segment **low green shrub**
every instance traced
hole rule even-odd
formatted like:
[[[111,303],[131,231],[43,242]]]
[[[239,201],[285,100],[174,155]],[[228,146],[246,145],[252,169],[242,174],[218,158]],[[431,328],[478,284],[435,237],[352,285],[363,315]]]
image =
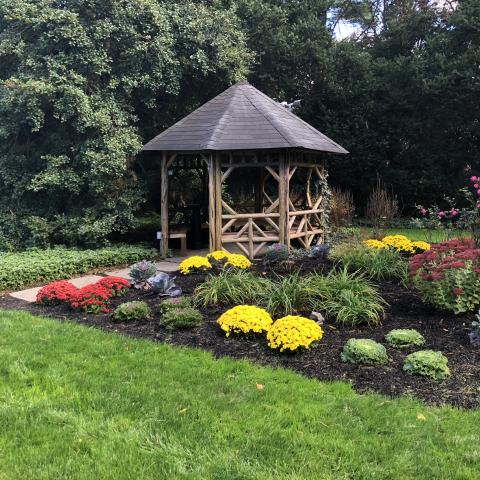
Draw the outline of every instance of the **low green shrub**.
[[[386,303],[372,284],[359,273],[350,273],[345,269],[337,272],[332,270],[326,277],[316,274],[306,277],[302,282],[308,298],[308,305],[312,310],[324,312],[327,317],[335,319],[336,323],[354,325],[365,323],[374,325],[379,323],[383,317]]]
[[[160,313],[164,314],[169,311],[180,308],[185,308],[192,307],[192,301],[190,297],[181,296],[181,297],[168,298],[162,301],[158,306]]]
[[[167,329],[171,330],[192,328],[201,324],[203,317],[200,311],[194,308],[190,307],[183,308],[175,308],[167,310],[162,317],[160,321],[160,324]]]
[[[45,283],[61,279],[68,279],[75,275],[86,273],[95,269],[132,263],[145,258],[154,258],[159,254],[156,250],[140,246],[114,246],[95,250],[79,250],[59,248],[44,250],[33,250],[17,253],[0,253],[0,291],[23,288],[40,283]]]
[[[404,284],[408,279],[408,261],[397,251],[389,249],[373,249],[357,243],[343,243],[331,249],[328,257],[335,262],[350,271],[359,271],[371,279],[382,280],[395,278],[401,280]]]
[[[112,315],[112,319],[119,322],[125,322],[145,320],[151,318],[152,312],[149,306],[146,302],[140,301],[130,301],[122,304],[118,306]]]
[[[259,304],[262,300],[262,292],[271,287],[271,280],[256,276],[250,272],[241,270],[225,270],[216,275],[209,275],[204,283],[197,286],[194,293],[194,301],[196,305],[204,306],[219,305]]]
[[[405,358],[403,370],[409,374],[421,375],[436,380],[442,380],[446,378],[450,375],[450,371],[448,367],[448,359],[440,351],[422,350],[410,354]]]
[[[384,336],[387,343],[391,346],[395,348],[407,348],[413,346],[419,346],[424,345],[425,341],[424,337],[415,329],[394,329]]]
[[[357,339],[353,338],[348,340],[343,349],[341,356],[342,361],[358,364],[375,365],[384,364],[388,362],[388,357],[384,346],[370,339]]]

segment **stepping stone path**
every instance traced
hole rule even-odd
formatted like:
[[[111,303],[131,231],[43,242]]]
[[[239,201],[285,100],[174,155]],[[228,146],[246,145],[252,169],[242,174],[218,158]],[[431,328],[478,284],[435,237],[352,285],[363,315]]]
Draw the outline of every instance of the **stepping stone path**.
[[[10,296],[18,299],[23,300],[29,303],[35,302],[37,293],[42,287],[36,287],[28,289],[11,293],[10,292]],[[79,288],[89,284],[96,282],[103,277],[96,275],[86,275],[86,276],[74,278],[69,280],[72,284]]]
[[[37,293],[42,287],[35,287],[11,293],[9,295],[14,298],[22,300],[29,303],[35,302]],[[156,262],[156,266],[160,272],[165,272],[169,273],[177,271],[179,267],[179,262],[184,259],[179,257],[175,257],[166,261]],[[79,288],[83,287],[83,286],[97,282],[103,276],[95,275],[88,275],[75,278],[69,280],[72,284]],[[129,274],[130,268],[125,268],[123,269],[104,273],[106,275],[117,276],[122,278],[129,279]]]

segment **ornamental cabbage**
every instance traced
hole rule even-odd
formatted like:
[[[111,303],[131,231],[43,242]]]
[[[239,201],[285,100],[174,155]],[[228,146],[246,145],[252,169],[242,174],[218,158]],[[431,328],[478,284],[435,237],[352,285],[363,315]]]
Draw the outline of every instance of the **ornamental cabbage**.
[[[448,367],[448,359],[440,351],[425,350],[412,353],[405,358],[403,369],[406,372],[410,374],[415,374],[425,376],[434,380],[442,380],[450,375],[450,371]]]

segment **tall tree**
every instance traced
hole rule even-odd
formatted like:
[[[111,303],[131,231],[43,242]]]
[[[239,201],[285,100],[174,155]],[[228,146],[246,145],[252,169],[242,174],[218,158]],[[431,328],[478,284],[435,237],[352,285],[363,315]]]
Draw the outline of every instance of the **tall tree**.
[[[189,2],[166,3],[153,0],[125,2],[120,0],[1,0],[0,5],[0,190],[0,247],[7,248],[20,244],[58,242],[72,244],[94,244],[103,241],[111,232],[123,230],[131,224],[135,210],[142,199],[137,180],[129,167],[129,162],[140,149],[143,140],[170,123],[178,114],[197,104],[210,89],[225,86],[246,74],[250,56],[234,12]]]

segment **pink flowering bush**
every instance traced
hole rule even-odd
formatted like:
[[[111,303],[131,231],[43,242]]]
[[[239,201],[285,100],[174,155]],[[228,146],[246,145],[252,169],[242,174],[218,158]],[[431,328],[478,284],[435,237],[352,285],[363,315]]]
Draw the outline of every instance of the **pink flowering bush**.
[[[416,205],[420,215],[420,219],[414,219],[413,224],[418,227],[433,230],[443,229],[448,231],[457,228],[469,230],[471,233],[476,246],[480,247],[480,178],[474,175],[470,177],[468,185],[461,189],[460,192],[464,198],[462,208],[455,206],[455,200],[445,196],[445,200],[449,203],[449,208],[443,210],[434,205],[430,208],[426,208],[420,205]]]
[[[432,245],[430,250],[424,253],[416,255],[410,259],[410,272],[414,285],[419,290],[422,300],[439,308],[452,311],[457,314],[473,311],[480,305],[480,250],[471,239],[459,239]]]

